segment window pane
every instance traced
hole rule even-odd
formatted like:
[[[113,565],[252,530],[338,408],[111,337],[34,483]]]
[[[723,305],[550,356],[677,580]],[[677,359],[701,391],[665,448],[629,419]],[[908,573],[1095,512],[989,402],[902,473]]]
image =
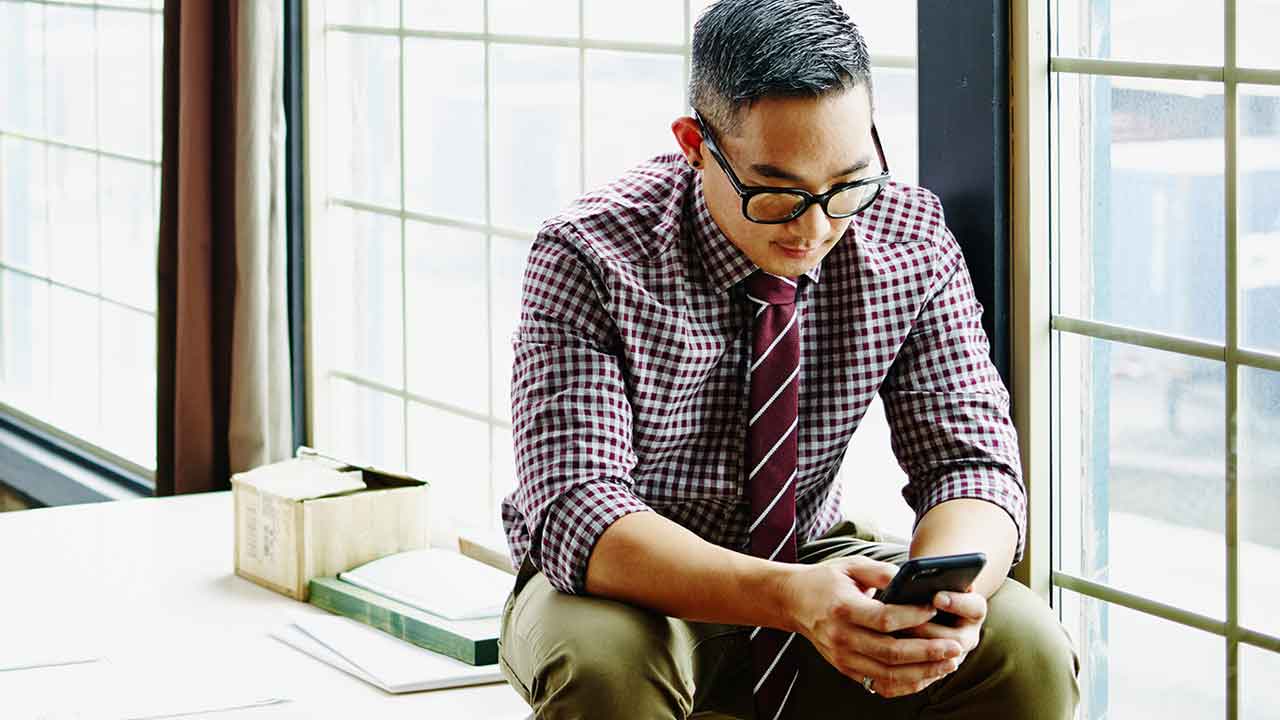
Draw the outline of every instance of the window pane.
[[[102,442],[106,448],[144,467],[155,468],[156,404],[155,330],[157,321],[153,315],[102,303],[103,332],[103,376],[102,393],[103,411]]]
[[[407,28],[437,31],[472,32],[482,32],[484,23],[484,5],[480,2],[457,2],[457,0],[413,0],[404,4],[404,23]]]
[[[50,312],[48,283],[5,270],[0,272],[1,299],[3,303],[0,329],[3,333],[3,376],[5,401],[10,403],[34,415],[46,414],[48,404],[50,357]]]
[[[1280,0],[1237,0],[1238,28],[1238,65],[1252,67],[1280,68],[1280,45],[1276,41],[1276,29],[1280,27]]]
[[[916,70],[880,68],[873,68],[873,91],[875,98],[875,122],[892,176],[896,181],[911,184],[918,184],[918,83]]]
[[[151,52],[151,92],[150,99],[152,131],[151,136],[151,150],[150,159],[157,163],[161,162],[163,131],[162,121],[163,101],[163,48],[164,44],[163,23],[163,14],[157,14],[152,17],[150,40]]]
[[[326,229],[328,249],[327,261],[321,264],[325,279],[320,286],[331,299],[326,305],[327,312],[317,317],[324,318],[323,327],[329,337],[331,367],[399,388],[403,383],[401,266],[400,223],[396,218],[334,206],[329,212],[329,225]]]
[[[1208,720],[1225,717],[1226,676],[1226,639],[1153,616],[1063,590],[1063,621],[1075,639],[1081,662],[1080,718],[1161,718],[1167,720]]]
[[[865,523],[873,524],[878,530],[903,538],[911,538],[915,518],[914,513],[904,500],[900,492],[908,480],[891,449],[889,428],[881,398],[876,394],[852,437],[840,470],[840,481],[843,487],[842,508],[845,517],[855,520],[860,526]]]
[[[632,0],[584,0],[584,33],[589,38],[602,40],[680,44],[683,33],[684,11],[684,0],[652,0],[643,3]]]
[[[8,266],[21,268],[39,274],[46,274],[48,270],[47,195],[46,145],[19,139],[6,137],[0,140],[0,241],[0,261]]]
[[[523,274],[531,244],[526,241],[493,236],[491,240],[492,246],[492,308],[493,336],[491,340],[494,355],[492,385],[494,416],[508,422],[511,416],[510,397],[513,357],[513,337],[519,317]]]
[[[1240,319],[1242,345],[1280,352],[1280,257],[1280,88],[1242,85],[1239,90],[1240,103],[1238,119],[1241,135],[1239,146],[1239,200],[1237,228],[1239,240],[1238,269],[1243,314]]]
[[[47,53],[45,87],[48,118],[48,131],[54,138],[92,148],[96,142],[96,86],[94,68],[96,40],[94,30],[95,10],[62,6],[46,6],[45,40]]]
[[[489,503],[489,468],[483,459],[489,456],[488,426],[484,423],[413,402],[409,403],[409,473],[430,481],[432,498],[433,518],[449,517],[456,528],[484,528],[489,526],[487,511]]]
[[[100,381],[102,369],[101,356],[99,300],[79,292],[53,286],[50,290],[50,354],[51,362],[49,419],[61,428],[79,436],[96,439],[99,434]]]
[[[493,451],[492,458],[493,470],[494,498],[489,511],[493,529],[502,529],[501,508],[503,499],[515,489],[517,483],[515,469],[512,431],[508,429],[495,427],[492,431],[492,441]]]
[[[586,184],[589,189],[607,182],[636,164],[659,154],[677,152],[679,148],[670,129],[671,122],[683,113],[682,57],[674,55],[651,55],[627,52],[588,51],[586,59],[586,119],[585,136]]]
[[[1280,580],[1274,571],[1280,567],[1280,525],[1275,521],[1280,501],[1280,442],[1280,373],[1242,367],[1240,373],[1239,396],[1239,487],[1238,498],[1240,541],[1240,623],[1252,629],[1280,637],[1280,615],[1276,614],[1277,600],[1280,596]]]
[[[1223,65],[1223,24],[1225,13],[1223,0],[1163,0],[1156,2],[1141,0],[1060,0],[1056,28],[1056,54],[1067,56],[1092,57],[1187,64]]]
[[[1239,651],[1241,692],[1240,715],[1241,720],[1280,720],[1280,658],[1279,654],[1248,645],[1241,645]]]
[[[329,192],[335,196],[396,208],[400,207],[399,76],[398,38],[330,32],[326,34],[327,50],[328,126],[329,152],[327,157]]]
[[[405,42],[406,204],[412,210],[434,215],[484,222],[484,45],[478,42],[460,42],[407,38]]]
[[[481,413],[488,413],[488,372],[486,274],[486,248],[483,234],[413,222],[406,225],[406,303],[408,343],[408,379],[410,391],[437,401]]]
[[[1225,322],[1225,284],[1222,87],[1218,84],[1102,77],[1093,78],[1058,74],[1056,200],[1055,250],[1061,293],[1059,313],[1150,330],[1223,341]]]
[[[99,286],[99,246],[97,158],[91,153],[50,147],[48,151],[50,275],[54,280],[96,293]]]
[[[533,231],[548,217],[565,207],[580,191],[579,181],[578,52],[573,49],[494,45],[491,49],[493,93],[491,116],[492,131],[490,152],[493,222],[499,226]]]
[[[338,378],[330,377],[329,382],[329,439],[335,456],[355,463],[370,464],[386,469],[404,470],[404,401],[397,397]]]
[[[0,129],[16,131],[39,136],[44,134],[44,87],[42,73],[44,54],[43,28],[44,10],[42,5],[10,2],[0,2],[0,96],[7,100],[0,104]]]
[[[152,206],[154,169],[151,165],[103,157],[99,159],[102,182],[102,271],[103,294],[108,297],[143,309],[154,310],[156,303],[156,260],[158,211]]]
[[[578,36],[578,0],[489,0],[489,31],[493,33],[513,35],[573,37]]]
[[[1225,543],[1224,368],[1221,363],[1058,332],[1060,378],[1059,407],[1060,519],[1063,568],[1072,574],[1216,618],[1225,618]],[[1153,552],[1153,548],[1176,548],[1176,552]]]
[[[328,23],[388,27],[396,27],[398,23],[400,0],[328,0],[325,4],[326,19]],[[420,0],[409,0],[405,5],[412,5]]]
[[[873,56],[894,55],[915,56],[917,47],[917,0],[899,0],[888,3],[870,3],[857,0],[841,0],[841,4],[862,33]]]
[[[151,101],[150,44],[151,16],[142,13],[102,10],[97,13],[97,49],[98,86],[107,90],[98,94],[100,145],[103,149],[145,159],[152,144],[151,133],[159,131],[150,126],[150,116],[140,118],[140,109],[149,108]]]

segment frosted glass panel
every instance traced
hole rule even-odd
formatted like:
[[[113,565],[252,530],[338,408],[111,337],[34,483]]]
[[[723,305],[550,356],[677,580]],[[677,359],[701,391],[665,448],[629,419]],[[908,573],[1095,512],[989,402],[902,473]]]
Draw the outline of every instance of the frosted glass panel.
[[[486,248],[483,234],[413,222],[406,226],[406,297],[409,391],[429,399],[480,413],[488,413],[488,353],[486,327],[488,313],[486,291]]]
[[[479,222],[484,221],[484,48],[483,43],[414,38],[405,40],[405,82],[407,90],[405,97],[405,162],[406,204],[411,211]]]
[[[495,45],[491,47],[493,96],[491,104],[491,146],[490,151],[493,221],[496,225],[530,231],[535,230],[546,218],[564,208],[579,192],[578,51],[570,49]]]

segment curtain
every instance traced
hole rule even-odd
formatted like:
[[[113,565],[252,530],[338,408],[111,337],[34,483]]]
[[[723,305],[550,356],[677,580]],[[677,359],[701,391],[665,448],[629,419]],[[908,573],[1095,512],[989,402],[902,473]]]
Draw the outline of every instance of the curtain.
[[[284,298],[283,141],[281,18],[277,3],[204,0],[170,0],[165,7],[161,218],[158,254],[157,405],[156,495],[228,489],[230,473],[284,457],[291,446],[287,320]]]

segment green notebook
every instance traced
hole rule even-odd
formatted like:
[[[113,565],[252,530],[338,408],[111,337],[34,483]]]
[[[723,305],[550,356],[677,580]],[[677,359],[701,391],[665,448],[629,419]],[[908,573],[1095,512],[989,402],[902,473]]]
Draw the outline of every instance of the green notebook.
[[[472,665],[488,665],[498,663],[498,651],[499,617],[457,621],[446,619],[404,604],[333,577],[313,579],[310,584],[310,603],[334,613],[357,620],[415,645],[447,655]]]

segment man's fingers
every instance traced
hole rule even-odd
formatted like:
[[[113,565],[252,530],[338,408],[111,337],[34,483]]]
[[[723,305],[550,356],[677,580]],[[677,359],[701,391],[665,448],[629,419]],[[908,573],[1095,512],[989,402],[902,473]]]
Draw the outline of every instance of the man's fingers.
[[[885,588],[897,573],[898,567],[893,564],[858,556],[849,558],[841,558],[837,560],[827,561],[838,565],[844,573],[858,582],[861,587]]]
[[[934,622],[930,622],[901,631],[912,638],[946,640],[953,640],[963,647],[966,630],[951,627]]]
[[[954,671],[959,665],[961,659],[955,658],[934,662],[892,666],[885,665],[870,657],[854,655],[845,662],[834,665],[843,674],[860,684],[865,676],[873,679],[872,686],[875,692],[886,697],[896,697],[913,693]]]
[[[987,612],[987,600],[982,594],[970,592],[966,593],[940,592],[934,596],[934,607],[965,619],[979,621],[984,620]]]
[[[902,639],[865,631],[855,633],[853,643],[854,649],[861,654],[872,658],[886,666],[893,666],[941,661],[960,656],[964,652],[961,643],[953,639],[939,638],[914,638]]]

